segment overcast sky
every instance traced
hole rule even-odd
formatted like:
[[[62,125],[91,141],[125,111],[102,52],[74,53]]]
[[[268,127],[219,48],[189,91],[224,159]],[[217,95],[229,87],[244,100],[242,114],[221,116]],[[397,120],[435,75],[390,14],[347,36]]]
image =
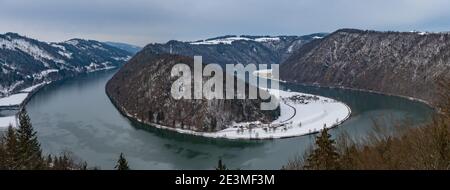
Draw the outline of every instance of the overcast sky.
[[[331,32],[341,28],[352,28],[382,30],[409,31],[413,30],[430,31],[450,31],[450,0],[294,0],[157,0],[0,0],[0,33],[15,32],[31,37],[46,41],[62,41],[72,38],[83,38],[104,41],[112,41],[125,42],[142,46],[152,42],[165,42],[172,39],[187,41],[201,39],[229,34],[272,35],[300,35],[317,32]]]

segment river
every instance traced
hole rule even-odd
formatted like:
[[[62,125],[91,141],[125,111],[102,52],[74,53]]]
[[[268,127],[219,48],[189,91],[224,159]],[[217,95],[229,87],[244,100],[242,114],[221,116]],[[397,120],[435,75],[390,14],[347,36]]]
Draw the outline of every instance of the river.
[[[314,140],[313,135],[284,139],[257,141],[243,141],[215,139],[178,134],[174,132],[150,128],[136,123],[132,123],[118,112],[107,97],[104,88],[106,83],[117,70],[111,70],[92,73],[61,81],[55,82],[43,88],[33,96],[26,106],[44,152],[55,154],[65,151],[71,152],[77,159],[87,161],[89,166],[97,166],[103,169],[113,169],[120,152],[124,153],[132,169],[213,169],[217,164],[218,159],[222,158],[228,168],[239,169],[278,169],[289,160],[302,153],[310,147]],[[355,138],[361,139],[368,135],[373,129],[373,120],[381,120],[388,124],[388,130],[392,128],[389,123],[407,119],[411,123],[415,125],[428,121],[433,111],[424,104],[397,97],[342,89],[333,89],[295,85],[285,85],[289,90],[326,96],[344,102],[352,108],[352,115],[344,124],[336,128],[332,129],[331,133],[335,136],[344,132]]]

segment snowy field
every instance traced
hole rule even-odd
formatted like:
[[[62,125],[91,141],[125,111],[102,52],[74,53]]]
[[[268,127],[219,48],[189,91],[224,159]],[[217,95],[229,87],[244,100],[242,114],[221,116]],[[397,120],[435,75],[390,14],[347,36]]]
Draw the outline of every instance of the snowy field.
[[[7,97],[0,98],[0,109],[3,107],[19,107],[25,100],[29,95],[31,93],[38,88],[46,84],[48,84],[51,82],[44,82],[29,87],[22,90],[18,93]],[[8,116],[0,117],[0,129],[5,128],[11,125],[15,128],[16,122],[16,118],[13,114],[12,116]]]
[[[17,126],[16,125],[16,117],[14,116],[8,116],[6,117],[0,117],[0,129],[3,128],[7,128],[10,124],[13,127]]]
[[[238,139],[272,139],[294,137],[310,134],[318,132],[324,128],[331,128],[340,124],[350,117],[351,111],[349,107],[345,104],[329,98],[308,94],[270,89],[269,92],[280,99],[280,117],[276,120],[269,124],[263,124],[259,121],[243,123],[235,123],[223,130],[215,132],[198,132],[182,129],[169,127],[156,124],[151,125],[155,127],[175,131],[180,133],[215,138]],[[134,117],[130,114],[126,114],[132,118]]]
[[[19,106],[27,97],[29,93],[19,93],[7,97],[1,98],[0,99],[0,108],[3,107]],[[8,116],[0,117],[0,129],[5,128],[6,128],[10,125],[12,125],[14,128],[16,123],[16,118],[13,114],[12,116]]]
[[[28,94],[29,93],[17,93],[19,94],[14,94],[10,96],[2,98],[0,98],[0,107],[5,106],[15,106],[19,105],[27,98]]]
[[[343,103],[329,98],[296,92],[293,92],[271,89],[268,91],[279,98],[280,102],[280,117],[276,120],[269,124],[262,124],[258,122],[250,123],[237,123],[227,129],[216,132],[216,134],[207,134],[204,136],[219,137],[233,139],[268,139],[294,137],[319,132],[321,129],[334,127],[340,124],[350,116],[351,111],[349,107]]]

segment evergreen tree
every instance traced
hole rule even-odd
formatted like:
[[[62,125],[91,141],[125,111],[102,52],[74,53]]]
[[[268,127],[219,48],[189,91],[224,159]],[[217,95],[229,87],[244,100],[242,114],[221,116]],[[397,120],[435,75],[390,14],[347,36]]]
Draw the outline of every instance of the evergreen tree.
[[[25,109],[20,111],[19,118],[20,124],[17,133],[17,137],[18,145],[20,156],[19,164],[21,169],[30,169],[28,170],[37,169],[44,169],[44,161],[42,157],[42,153],[39,142],[38,142],[36,133],[33,128],[29,117]]]
[[[216,170],[227,170],[225,163],[224,165],[221,159],[219,159],[218,163],[218,167],[217,165]]]
[[[62,170],[59,168],[60,164],[59,157],[55,156],[54,155],[52,160],[53,162],[53,166],[50,168],[56,170]]]
[[[46,163],[46,167],[48,168],[51,168],[53,165],[53,161],[52,156],[50,153],[47,157],[46,161],[45,159]]]
[[[35,131],[34,131],[29,118],[25,110],[22,110],[19,116],[20,124],[19,128],[15,129],[10,126],[5,134],[0,139],[0,170],[26,170],[47,169],[66,170],[87,169],[87,164],[85,163],[75,164],[72,158],[67,152],[59,156],[48,155],[45,159],[42,155],[42,152]]]
[[[308,157],[305,164],[304,169],[323,170],[334,170],[339,169],[339,155],[337,152],[335,145],[335,141],[331,139],[331,135],[328,133],[328,129],[324,128],[321,133],[316,139],[315,143],[316,147],[311,153]]]
[[[0,138],[0,170],[5,170],[7,169],[6,164],[7,163],[6,160],[6,152],[4,146],[5,148],[4,138],[2,135]]]
[[[115,169],[120,170],[128,170],[130,169],[128,165],[128,163],[124,156],[123,157],[123,153],[121,153],[119,157],[119,161],[118,159],[116,166],[115,165]]]
[[[6,168],[11,170],[18,169],[19,169],[20,154],[19,150],[19,146],[17,136],[15,129],[11,128],[13,127],[9,125],[6,135],[4,139],[5,163]]]
[[[69,170],[76,169],[76,168],[72,161],[68,152],[63,152],[62,155],[61,155],[56,158],[57,160],[57,162],[55,164],[54,169],[59,170]]]

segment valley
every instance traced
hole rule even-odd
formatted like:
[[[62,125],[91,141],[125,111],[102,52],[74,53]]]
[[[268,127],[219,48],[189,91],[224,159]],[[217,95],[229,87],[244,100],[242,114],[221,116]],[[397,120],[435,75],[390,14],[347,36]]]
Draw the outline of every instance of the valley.
[[[126,155],[131,167],[142,169],[213,169],[219,158],[225,159],[228,168],[255,169],[279,169],[290,159],[308,149],[314,141],[314,135],[301,136],[290,138],[259,141],[239,140],[216,139],[190,135],[148,126],[141,123],[130,120],[119,112],[111,102],[105,92],[105,85],[118,70],[109,70],[92,73],[53,83],[44,87],[36,93],[26,106],[43,149],[47,153],[57,154],[65,150],[72,152],[75,158],[86,161],[91,165],[98,166],[103,169],[111,169],[114,165],[114,159],[120,151]],[[331,129],[330,133],[336,136],[345,132],[356,139],[363,139],[373,131],[372,125],[374,119],[383,123],[386,130],[394,130],[394,125],[399,121],[408,120],[415,127],[430,120],[433,109],[424,104],[399,97],[342,89],[335,89],[289,84],[284,84],[281,89],[293,92],[298,92],[331,98],[344,103],[351,108],[351,117],[336,128]],[[336,118],[329,118],[333,123]]]
[[[330,128],[333,135],[346,133],[357,139],[365,137],[372,129],[373,119],[382,120],[385,130],[392,130],[395,123],[406,119],[418,126],[430,120],[433,109],[422,103],[398,97],[339,88],[323,88],[318,85],[362,89],[432,101],[433,93],[412,95],[408,94],[409,89],[386,90],[389,86],[360,86],[355,82],[346,83],[336,80],[344,76],[354,76],[360,58],[349,56],[341,61],[341,57],[314,62],[304,62],[312,58],[325,57],[334,51],[324,51],[324,56],[316,51],[328,48],[330,44],[340,44],[337,40],[346,39],[365,32],[341,30],[330,35],[284,36],[227,36],[190,42],[170,41],[164,44],[149,44],[125,65],[121,66],[131,57],[128,53],[117,64],[105,65],[88,62],[74,68],[73,74],[66,68],[47,66],[43,61],[27,83],[13,78],[12,82],[1,81],[9,87],[0,101],[4,107],[19,107],[23,104],[28,110],[46,153],[56,153],[69,149],[76,157],[104,168],[112,168],[110,158],[118,152],[124,152],[136,168],[159,169],[209,169],[218,158],[225,158],[231,167],[250,169],[279,169],[289,158],[306,150],[313,139],[309,134],[314,134],[325,127]],[[272,96],[277,97],[281,103],[278,111],[270,113],[260,112],[258,101],[206,104],[200,101],[195,103],[202,108],[200,112],[182,113],[187,109],[197,110],[192,102],[178,103],[169,101],[166,90],[172,80],[167,77],[169,66],[174,63],[171,59],[189,62],[187,57],[205,53],[204,62],[223,65],[229,62],[262,64],[275,63],[281,65],[281,79],[282,83],[280,91],[268,90]],[[438,70],[436,78],[447,71],[447,65],[438,65],[438,67],[425,67],[417,70],[416,75],[424,76],[420,72],[431,72]],[[13,112],[2,110],[0,122],[6,123],[14,121]],[[270,70],[255,72],[260,77],[271,78]],[[219,111],[215,105],[228,105],[232,108],[227,111]],[[70,40],[65,45],[78,47],[82,41]],[[340,67],[317,67],[322,64],[339,63]],[[331,69],[323,78],[313,78],[327,69]],[[411,72],[402,72],[405,78],[414,78]],[[176,118],[177,114],[185,114],[187,120]],[[214,127],[210,130],[202,129],[205,123]],[[398,65],[409,70],[409,62]],[[107,55],[104,59],[116,60],[116,56]],[[163,62],[148,61],[147,54],[152,61],[163,57]],[[172,127],[178,122],[189,127]],[[36,56],[37,61],[46,60],[45,56]],[[379,70],[361,71],[366,75]],[[332,70],[339,74],[335,78],[331,77]],[[22,101],[33,93],[28,102]],[[248,105],[245,110],[240,107],[244,104]],[[214,120],[218,115],[223,120]],[[3,77],[12,75],[4,72]],[[111,83],[111,79],[121,83]],[[328,79],[338,81],[333,84]],[[273,139],[261,141],[254,139]],[[85,50],[93,51],[92,47]],[[397,65],[391,65],[395,69]]]

